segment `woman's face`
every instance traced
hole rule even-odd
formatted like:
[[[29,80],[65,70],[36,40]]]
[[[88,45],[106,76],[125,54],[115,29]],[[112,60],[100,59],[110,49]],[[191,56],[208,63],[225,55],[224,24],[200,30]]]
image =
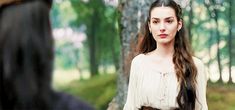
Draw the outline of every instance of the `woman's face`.
[[[160,44],[164,44],[172,42],[174,42],[174,39],[177,31],[181,29],[182,25],[182,21],[177,21],[176,15],[174,9],[170,7],[166,7],[162,6],[163,7],[157,7],[153,8],[150,14],[151,14],[150,19],[149,25],[149,29],[157,43]]]

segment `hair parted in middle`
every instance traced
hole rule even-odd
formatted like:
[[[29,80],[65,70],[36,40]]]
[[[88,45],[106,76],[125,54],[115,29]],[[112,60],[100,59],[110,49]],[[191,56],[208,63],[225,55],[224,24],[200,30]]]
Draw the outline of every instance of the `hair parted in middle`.
[[[193,54],[191,50],[188,39],[185,33],[184,26],[181,26],[183,27],[179,30],[178,30],[175,36],[173,60],[175,72],[180,85],[180,89],[179,93],[177,97],[177,102],[179,106],[180,110],[193,110],[195,109],[196,91],[196,83],[197,69],[194,63],[193,58]],[[152,3],[149,10],[147,19],[145,24],[144,37],[139,47],[139,53],[141,53],[145,54],[154,50],[157,49],[157,43],[153,37],[149,29],[149,24],[151,16],[151,12],[154,8],[163,6],[172,8],[175,12],[176,17],[178,22],[181,20],[183,24],[182,14],[182,10],[181,6],[174,1],[172,0],[156,0],[156,1]]]

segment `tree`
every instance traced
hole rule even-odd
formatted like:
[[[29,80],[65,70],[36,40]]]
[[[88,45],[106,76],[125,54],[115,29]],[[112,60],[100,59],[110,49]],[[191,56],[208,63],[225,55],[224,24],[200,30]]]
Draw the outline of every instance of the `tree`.
[[[148,12],[148,8],[150,5],[154,0],[145,0],[147,1],[141,0],[120,0],[118,9],[120,14],[119,23],[120,32],[121,46],[121,58],[120,67],[118,75],[118,88],[117,95],[112,101],[109,106],[108,110],[121,110],[123,107],[126,99],[128,83],[130,66],[131,62],[131,61],[136,54],[137,52],[137,45],[141,39],[143,34],[142,28],[144,25]]]
[[[86,27],[86,33],[88,38],[87,43],[88,48],[89,52],[89,58],[90,72],[92,76],[96,74],[98,74],[98,70],[99,62],[98,62],[100,57],[99,56],[100,51],[97,51],[98,48],[102,48],[100,47],[100,43],[98,42],[101,36],[99,33],[101,30],[103,33],[102,23],[103,23],[104,13],[105,6],[103,1],[101,0],[80,1],[75,0],[71,0],[73,7],[77,14],[77,19],[74,23],[73,25],[78,26],[85,25]]]
[[[221,38],[218,26],[219,26],[218,21],[219,13],[218,6],[219,8],[219,3],[217,4],[218,3],[214,0],[211,0],[211,2],[205,3],[204,4],[207,8],[210,15],[210,19],[211,17],[215,22],[215,26],[216,26],[214,31],[211,32],[214,32],[215,30],[215,34],[211,33],[214,35],[215,35],[216,39],[217,56],[217,60],[219,71],[219,76],[220,74],[219,78],[219,82],[223,82],[222,79],[222,68],[221,61],[221,57],[220,46],[219,48]]]
[[[229,50],[228,48],[229,52],[229,83],[232,83],[232,73],[231,75],[232,63],[233,59],[232,58],[232,23],[233,25],[232,20],[232,8],[233,10],[232,5],[232,0],[229,0],[229,17],[230,15],[229,20],[229,33],[228,37],[229,35],[228,41],[229,45],[228,43],[229,47]]]
[[[105,15],[101,17],[102,21],[100,23],[101,25],[98,31],[97,36],[100,39],[97,39],[98,46],[96,47],[98,52],[97,54],[98,56],[97,58],[99,66],[101,66],[105,68],[107,68],[109,67],[107,66],[114,65],[116,71],[117,71],[119,67],[120,51],[120,42],[118,32],[118,26],[117,12],[116,8],[107,4],[105,7],[104,14]],[[108,73],[104,71],[103,73]]]

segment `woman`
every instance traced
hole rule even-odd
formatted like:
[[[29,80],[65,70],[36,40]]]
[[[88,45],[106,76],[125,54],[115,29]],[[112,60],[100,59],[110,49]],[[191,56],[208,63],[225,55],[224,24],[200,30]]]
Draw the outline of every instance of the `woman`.
[[[0,3],[0,79],[0,110],[92,110],[94,109],[87,104],[78,99],[64,93],[59,93],[54,91],[51,86],[51,81],[53,69],[54,49],[53,40],[50,23],[49,17],[49,13],[52,2],[52,0],[1,0]]]
[[[127,99],[124,110],[191,110],[208,110],[206,99],[206,88],[207,80],[206,75],[202,61],[192,56],[189,44],[185,35],[183,27],[182,12],[181,7],[177,3],[172,0],[157,0],[153,2],[149,10],[149,16],[148,16],[145,28],[145,34],[142,42],[140,48],[140,54],[135,57],[132,61],[130,75]]]

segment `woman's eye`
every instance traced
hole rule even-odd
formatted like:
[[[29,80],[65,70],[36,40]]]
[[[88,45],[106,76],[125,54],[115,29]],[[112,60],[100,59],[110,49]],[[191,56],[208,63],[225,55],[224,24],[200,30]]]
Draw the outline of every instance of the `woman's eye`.
[[[153,21],[153,24],[155,24],[159,23],[159,21]]]
[[[173,20],[167,20],[166,22],[170,24],[171,22],[172,24]]]

